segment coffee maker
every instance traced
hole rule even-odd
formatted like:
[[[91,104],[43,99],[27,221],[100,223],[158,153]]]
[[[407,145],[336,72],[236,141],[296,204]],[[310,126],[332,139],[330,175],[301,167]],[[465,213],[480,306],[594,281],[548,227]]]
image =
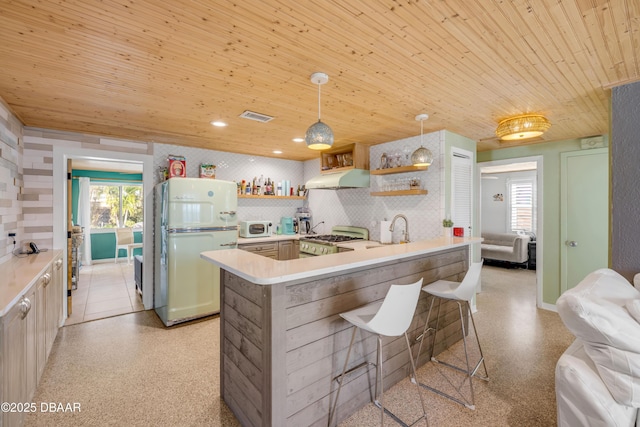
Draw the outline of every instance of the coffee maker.
[[[281,225],[280,223],[281,234],[286,235],[291,235],[295,234],[294,227],[294,219],[291,217],[281,217]]]
[[[297,212],[296,217],[298,218],[299,234],[303,235],[311,233],[311,227],[312,229],[311,220],[311,212]]]

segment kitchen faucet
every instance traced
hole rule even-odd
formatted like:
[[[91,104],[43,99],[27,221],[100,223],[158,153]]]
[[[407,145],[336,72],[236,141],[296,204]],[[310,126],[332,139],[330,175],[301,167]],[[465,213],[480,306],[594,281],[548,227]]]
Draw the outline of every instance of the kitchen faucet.
[[[395,223],[398,218],[403,218],[405,222],[405,229],[403,234],[404,236],[404,242],[407,243],[410,241],[409,238],[408,225],[408,221],[405,215],[401,214],[398,214],[394,216],[394,217],[389,228],[389,231],[393,232]]]

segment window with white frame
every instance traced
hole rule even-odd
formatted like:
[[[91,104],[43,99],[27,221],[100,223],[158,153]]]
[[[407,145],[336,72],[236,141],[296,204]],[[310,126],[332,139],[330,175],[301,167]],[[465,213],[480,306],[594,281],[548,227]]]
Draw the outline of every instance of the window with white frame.
[[[509,207],[509,229],[513,232],[523,231],[524,232],[531,232],[535,233],[536,216],[535,195],[536,188],[535,183],[535,178],[528,178],[526,179],[516,179],[508,181]]]
[[[90,187],[91,219],[91,228],[96,229],[102,228],[135,227],[143,222],[143,208],[142,185],[129,183],[124,184],[116,183],[110,183],[94,184],[92,183]]]

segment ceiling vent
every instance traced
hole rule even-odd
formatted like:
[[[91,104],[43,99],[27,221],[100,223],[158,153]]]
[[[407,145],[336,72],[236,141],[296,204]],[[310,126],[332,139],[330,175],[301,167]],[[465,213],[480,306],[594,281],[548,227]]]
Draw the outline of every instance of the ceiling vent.
[[[271,121],[274,117],[254,112],[247,110],[245,110],[240,116],[240,117],[264,123]]]
[[[598,136],[594,137],[586,138],[581,139],[581,149],[586,149],[601,148],[605,147],[605,143],[604,138],[603,136]]]

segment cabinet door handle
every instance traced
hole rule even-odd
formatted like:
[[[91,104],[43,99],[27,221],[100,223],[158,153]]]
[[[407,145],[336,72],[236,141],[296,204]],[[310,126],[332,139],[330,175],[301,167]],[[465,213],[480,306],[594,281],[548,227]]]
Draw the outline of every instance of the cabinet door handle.
[[[29,312],[31,308],[31,304],[30,300],[26,297],[23,297],[19,304],[20,304],[21,318],[22,320],[26,317]]]
[[[45,287],[50,283],[50,279],[51,277],[49,273],[47,273],[43,275],[42,278],[44,286]]]
[[[235,241],[231,242],[222,244],[219,245],[221,246],[236,246],[237,244],[237,242]]]
[[[56,269],[60,269],[62,265],[62,259],[58,259],[55,264],[56,268]]]

